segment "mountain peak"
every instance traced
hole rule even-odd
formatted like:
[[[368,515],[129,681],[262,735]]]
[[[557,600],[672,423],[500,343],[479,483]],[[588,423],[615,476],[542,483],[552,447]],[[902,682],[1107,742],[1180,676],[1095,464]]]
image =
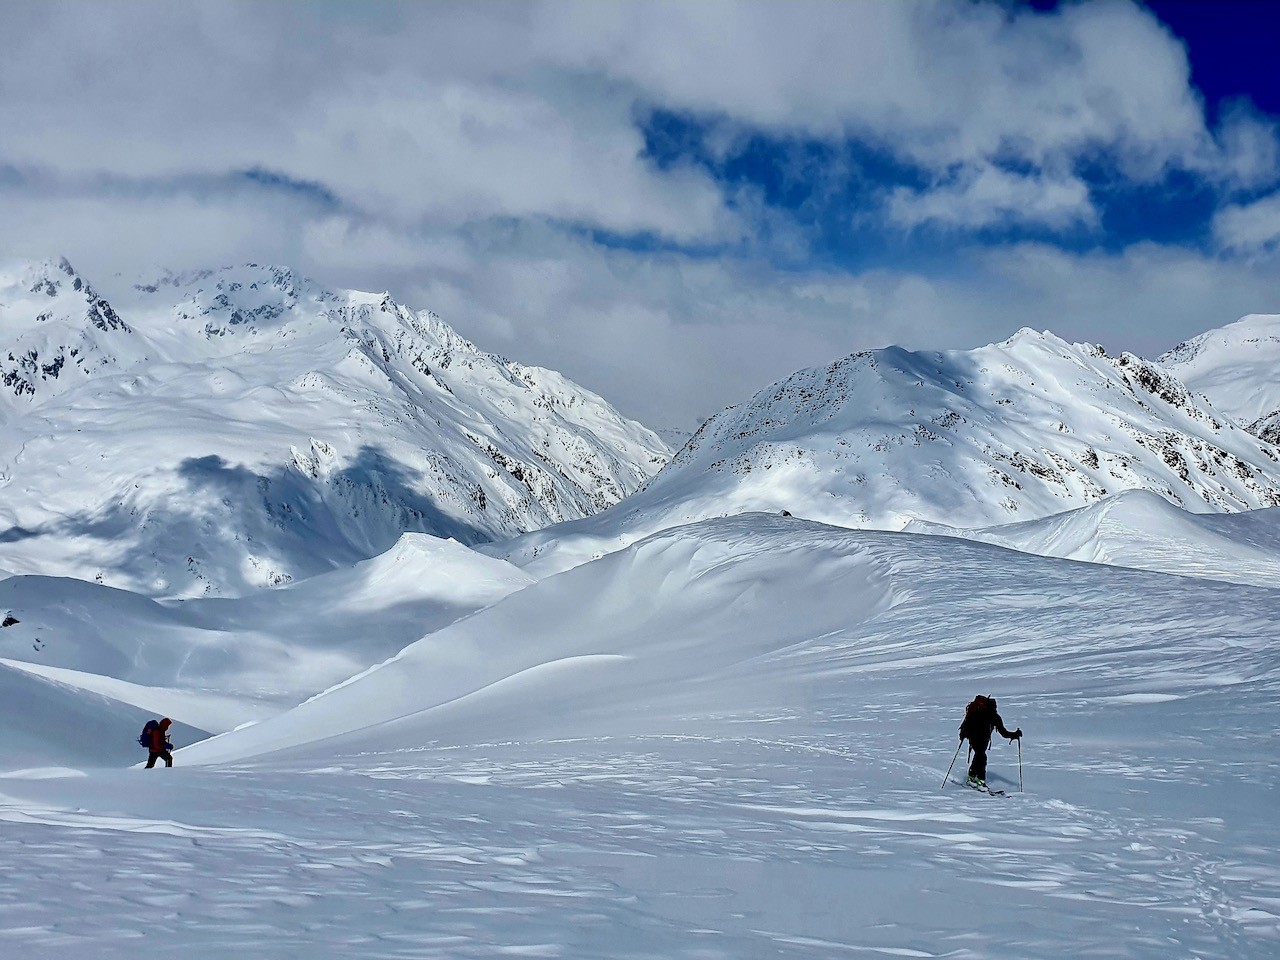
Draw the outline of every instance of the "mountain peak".
[[[111,304],[88,284],[65,257],[58,260],[22,261],[0,270],[0,327],[6,339],[0,346],[0,386],[0,396],[27,402],[62,392],[69,385],[82,380],[98,369],[115,364],[120,353],[130,350],[123,339],[133,332]]]
[[[1263,430],[1263,421],[1273,421],[1280,412],[1280,383],[1274,373],[1280,366],[1280,314],[1251,314],[1225,326],[1212,330],[1179,344],[1159,358],[1159,362],[1182,380],[1191,390],[1206,395],[1215,408],[1257,433]]]
[[[343,298],[285,266],[248,263],[242,265],[182,272],[165,272],[154,280],[136,284],[134,289],[143,295],[142,304],[145,309],[159,308],[187,328],[198,327],[206,340],[272,333],[295,318],[294,309],[304,302],[316,305],[316,313],[323,313],[323,305],[337,305]]]
[[[0,432],[0,475],[27,478],[6,488],[5,509],[39,534],[0,545],[0,566],[9,571],[67,573],[163,596],[236,593],[299,579],[379,553],[407,530],[430,533],[472,544],[596,512],[634,491],[668,456],[662,441],[593,394],[554,373],[514,364],[479,350],[428,311],[413,312],[384,293],[329,290],[285,267],[253,264],[163,276],[141,287],[126,327],[107,332],[68,318],[40,321],[45,304],[77,301],[83,315],[88,285],[54,265],[55,297],[19,284],[0,287],[0,313],[25,317],[24,324],[1,323],[0,376],[26,403],[7,402],[14,415]],[[46,504],[36,477],[61,476],[56,505]],[[108,363],[114,376],[85,380]]]
[[[1029,327],[1022,327],[1010,337],[1000,343],[989,345],[1014,352],[1029,350],[1048,350],[1057,353],[1070,353],[1075,354],[1084,353],[1093,354],[1104,353],[1101,348],[1093,344],[1073,343],[1058,336],[1051,331],[1038,331]]]
[[[79,275],[66,257],[32,260],[16,260],[0,266],[0,288],[8,288],[7,293],[11,299],[18,292],[12,288],[22,288],[22,292],[53,298],[62,293],[65,285],[78,293],[87,285]]]
[[[1023,342],[1032,341],[1040,341],[1049,338],[1058,339],[1046,331],[1037,331],[1033,328],[1024,326],[1020,328],[1011,336],[1001,343],[1008,346]]]
[[[1111,357],[1096,345],[1069,344],[1050,333],[1023,329],[1008,340],[969,351],[910,352],[897,347],[851,355],[829,366],[802,370],[711,419],[640,493],[596,517],[525,537],[511,549],[520,554],[574,557],[600,543],[621,544],[676,524],[749,511],[788,512],[797,517],[838,525],[896,530],[916,521],[976,528],[1038,518],[1089,505],[1121,490],[1140,488],[1192,512],[1231,512],[1280,505],[1280,452],[1219,416],[1166,369],[1132,354]]]

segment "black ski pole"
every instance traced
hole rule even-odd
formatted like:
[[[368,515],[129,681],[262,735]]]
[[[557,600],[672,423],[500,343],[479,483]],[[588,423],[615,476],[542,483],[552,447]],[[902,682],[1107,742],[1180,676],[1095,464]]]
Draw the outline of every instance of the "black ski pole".
[[[959,751],[964,743],[963,738],[959,743],[950,765],[945,776],[940,789],[944,789],[952,768],[958,756]]]

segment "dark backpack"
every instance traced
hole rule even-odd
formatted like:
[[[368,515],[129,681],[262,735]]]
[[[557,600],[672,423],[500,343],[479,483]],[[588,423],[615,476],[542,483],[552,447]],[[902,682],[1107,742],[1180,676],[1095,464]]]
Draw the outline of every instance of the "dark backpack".
[[[988,697],[979,694],[966,707],[964,719],[960,727],[961,736],[973,742],[974,739],[989,736],[990,726],[994,724],[990,717],[995,711],[995,701]]]
[[[159,723],[153,719],[146,723],[138,739],[139,744],[150,751],[154,743],[153,732],[159,729]]]

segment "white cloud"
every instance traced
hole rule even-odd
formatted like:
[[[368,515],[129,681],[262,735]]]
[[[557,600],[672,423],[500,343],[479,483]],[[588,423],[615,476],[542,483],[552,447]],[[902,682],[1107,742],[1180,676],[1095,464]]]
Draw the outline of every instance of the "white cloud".
[[[1111,2],[1067,5],[1051,16],[989,4],[946,3],[816,2],[779,4],[711,0],[696,4],[550,4],[538,20],[540,44],[560,61],[629,79],[660,103],[725,114],[756,126],[824,135],[864,134],[937,169],[1012,155],[1037,163],[1102,147],[1115,150],[1133,170],[1154,175],[1165,163],[1185,161],[1207,144],[1202,112],[1189,84],[1189,68],[1182,46],[1149,14],[1133,3]]]
[[[971,229],[1010,223],[1042,224],[1058,228],[1093,224],[1098,219],[1087,186],[1075,176],[1052,177],[1041,174],[1025,175],[1011,173],[988,164],[966,166],[941,183],[927,190],[915,190],[901,186],[891,193],[887,207],[891,219],[907,228],[928,224]]]
[[[1219,154],[1211,166],[1212,172],[1230,185],[1248,188],[1271,184],[1280,178],[1280,134],[1275,121],[1263,116],[1244,104],[1236,104],[1225,113],[1218,136]]]
[[[187,194],[146,196],[80,195],[49,197],[19,196],[0,190],[0,258],[55,258],[65,254],[95,282],[116,274],[133,279],[162,267],[218,266],[255,260],[299,264],[302,252],[298,239],[298,221],[307,215],[296,203],[284,198],[244,194],[205,199]]]
[[[1213,225],[1214,237],[1220,246],[1227,249],[1241,251],[1252,251],[1277,245],[1280,240],[1280,192],[1246,204],[1231,204],[1218,211],[1214,216]]]
[[[472,261],[467,245],[459,236],[448,233],[416,235],[410,230],[398,230],[376,220],[357,220],[347,216],[333,215],[305,222],[300,233],[303,257],[321,273],[359,271],[372,277],[384,272],[390,275],[400,271],[434,271],[457,272],[471,269]]]
[[[1258,181],[1277,172],[1275,131],[1264,123],[1231,117],[1217,142],[1207,129],[1182,48],[1148,11],[1122,0],[1066,5],[1051,15],[991,3],[707,0],[697,3],[547,3],[361,5],[354,7],[232,3],[95,5],[7,4],[0,8],[0,112],[0,163],[63,173],[159,178],[262,167],[322,182],[345,200],[381,216],[462,223],[489,217],[543,217],[572,220],[618,232],[650,232],[681,242],[731,240],[742,228],[709,178],[689,170],[658,170],[646,161],[632,112],[636,103],[710,112],[744,127],[830,138],[861,136],[934,173],[940,195],[931,218],[983,225],[1008,215],[1008,196],[1028,192],[1008,181],[988,191],[993,165],[1027,167],[1042,196],[1019,214],[1052,225],[1080,220],[1072,163],[1101,152],[1115,157],[1129,176],[1153,178],[1172,165],[1196,169],[1229,181]],[[973,189],[959,189],[950,171],[966,170]]]
[[[423,49],[413,50],[401,34],[376,33],[368,23],[348,33],[324,32],[321,11],[309,19],[306,7],[214,5],[7,7],[0,11],[0,35],[26,38],[0,57],[0,126],[6,130],[0,163],[82,179],[94,176],[162,179],[261,168],[320,183],[366,213],[407,222],[425,219],[456,224],[492,217],[543,217],[575,221],[617,232],[649,232],[680,241],[737,235],[738,229],[710,178],[691,170],[659,171],[645,160],[643,138],[632,121],[631,103],[597,77],[574,84],[498,83],[509,63],[497,63],[493,51],[512,47],[523,29],[507,8],[485,6],[479,13],[493,29],[468,69],[451,72],[432,59],[451,44],[441,27],[476,32],[464,11],[440,7],[440,24],[423,24]]]
[[[66,254],[105,291],[114,273],[249,261],[288,263],[330,285],[390,291],[413,306],[434,309],[485,348],[562,370],[647,421],[687,424],[800,367],[895,341],[914,348],[966,347],[1003,338],[1023,324],[1150,353],[1247,312],[1280,310],[1272,295],[1280,200],[1225,206],[1214,223],[1218,241],[1252,259],[1137,246],[1118,255],[1076,255],[1037,245],[987,251],[956,243],[945,269],[931,275],[905,268],[854,273],[806,268],[804,230],[747,188],[727,188],[688,168],[661,169],[644,157],[635,111],[655,106],[714,114],[726,136],[753,130],[834,140],[856,135],[931,175],[930,188],[889,194],[885,209],[901,226],[936,224],[962,231],[1010,222],[1065,228],[1096,223],[1094,200],[1075,172],[1080,161],[1111,156],[1130,177],[1155,178],[1172,166],[1198,171],[1226,188],[1266,186],[1278,175],[1275,125],[1242,107],[1208,131],[1181,45],[1141,6],[1116,0],[1066,5],[1049,16],[995,3],[828,2],[554,3],[0,5],[0,257]],[[738,239],[748,224],[758,230],[741,252],[718,258],[602,247],[577,225],[710,247]],[[339,199],[236,182],[229,174],[257,167],[323,185]],[[5,166],[20,168],[27,185],[4,185]]]
[[[928,2],[797,2],[773,4],[736,0],[706,0],[696,4],[549,4],[534,21],[540,48],[558,62],[630,81],[654,104],[722,116],[744,128],[830,139],[861,137],[933,173],[934,185],[927,190],[898,192],[890,209],[903,222],[939,221],[955,226],[983,226],[1012,220],[1056,227],[1093,222],[1093,204],[1083,183],[1070,172],[1080,162],[1110,157],[1126,177],[1153,182],[1172,168],[1191,170],[1229,185],[1248,185],[1280,178],[1280,153],[1275,126],[1241,108],[1228,113],[1219,132],[1209,130],[1182,44],[1143,7],[1119,0],[1065,5],[1051,15],[1002,4]],[[1021,180],[999,168],[1028,170]]]
[[[393,218],[460,224],[490,217],[543,217],[588,223],[619,232],[652,231],[683,242],[733,230],[719,191],[704,175],[683,171],[658,176],[639,159],[645,147],[638,129],[612,115],[606,118],[574,118],[539,95],[486,86],[399,80],[390,91],[367,79],[325,104],[323,115],[298,127],[286,168],[327,184],[341,184],[344,198],[373,214]]]

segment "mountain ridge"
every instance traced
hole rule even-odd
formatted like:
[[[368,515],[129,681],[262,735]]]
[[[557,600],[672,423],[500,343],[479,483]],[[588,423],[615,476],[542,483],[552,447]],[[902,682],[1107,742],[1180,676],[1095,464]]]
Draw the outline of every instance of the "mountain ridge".
[[[1095,344],[1074,344],[1025,328],[1005,341],[968,351],[908,351],[898,347],[856,353],[824,366],[802,370],[757,392],[750,400],[710,419],[636,495],[596,516],[524,535],[499,554],[525,564],[571,565],[669,526],[749,510],[789,513],[842,526],[897,530],[914,521],[977,528],[1042,517],[1094,503],[1125,489],[1147,489],[1191,512],[1228,512],[1280,505],[1280,450],[1219,413],[1160,365],[1128,353],[1112,356]],[[561,562],[547,559],[564,549]]]
[[[670,453],[658,436],[620,414],[602,398],[555,373],[485,353],[429,311],[412,311],[385,294],[331,291],[284,268],[249,265],[164,278],[133,290],[136,302],[116,313],[128,346],[74,380],[11,396],[8,429],[0,442],[0,566],[14,573],[64,573],[160,596],[225,595],[305,577],[377,555],[408,530],[477,543],[597,511],[637,488]],[[80,321],[72,309],[43,321],[31,312],[36,292],[2,301],[5,329],[74,330]],[[62,269],[47,265],[16,270],[22,277]],[[34,346],[34,365],[45,360]]]

